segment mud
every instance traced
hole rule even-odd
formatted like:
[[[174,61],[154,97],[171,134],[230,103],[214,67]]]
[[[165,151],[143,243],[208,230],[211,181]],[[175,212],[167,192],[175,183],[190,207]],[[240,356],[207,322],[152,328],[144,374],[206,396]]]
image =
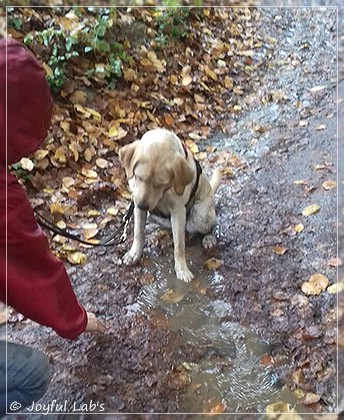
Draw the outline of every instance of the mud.
[[[148,230],[145,257],[139,267],[129,268],[120,265],[119,261],[129,242],[115,250],[87,250],[88,262],[83,266],[69,267],[74,288],[80,301],[106,322],[109,328],[105,336],[83,336],[76,342],[65,341],[46,328],[12,315],[8,327],[9,339],[39,348],[49,355],[54,375],[52,383],[42,402],[67,401],[68,412],[91,400],[104,404],[106,413],[163,413],[217,411],[250,413],[264,411],[267,404],[282,400],[297,406],[297,412],[333,412],[336,406],[336,296],[325,292],[313,297],[305,297],[300,286],[314,273],[324,274],[332,285],[336,280],[336,268],[329,265],[329,259],[336,257],[336,189],[326,190],[321,186],[324,181],[335,180],[337,168],[336,11],[332,9],[313,9],[263,8],[261,12],[261,30],[277,39],[277,44],[258,78],[248,92],[245,110],[238,119],[229,118],[231,137],[218,133],[205,144],[235,153],[242,164],[224,181],[217,194],[218,228],[218,245],[211,251],[203,250],[198,237],[187,238],[187,257],[191,268],[197,272],[196,280],[187,287],[174,279],[171,270],[172,241],[169,234],[151,225]],[[213,256],[223,264],[211,272],[204,271],[203,263]],[[320,212],[308,217],[302,215],[303,209],[314,202],[320,206]],[[320,401],[305,405],[306,393],[316,394]],[[303,223],[303,232],[296,233],[293,226]],[[277,245],[286,250],[282,256],[275,252]],[[234,403],[233,395],[241,395],[241,403]],[[273,100],[261,101],[279,91]],[[244,348],[243,358],[238,357],[240,348]],[[338,96],[344,95],[341,82]],[[270,392],[262,396],[265,385]],[[312,93],[314,86],[324,87]],[[176,295],[165,294],[171,289]]]

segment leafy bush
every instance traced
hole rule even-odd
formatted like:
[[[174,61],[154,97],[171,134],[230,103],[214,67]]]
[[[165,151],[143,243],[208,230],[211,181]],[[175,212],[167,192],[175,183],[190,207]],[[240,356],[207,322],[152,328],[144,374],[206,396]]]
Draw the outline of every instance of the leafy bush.
[[[66,73],[69,63],[73,57],[79,56],[90,58],[89,67],[85,75],[90,76],[95,75],[107,80],[110,86],[114,86],[117,79],[122,75],[122,64],[131,60],[131,57],[126,54],[122,45],[114,40],[111,29],[116,18],[116,9],[110,8],[76,8],[70,9],[59,9],[59,15],[51,19],[46,19],[44,23],[47,27],[27,33],[24,38],[24,43],[29,46],[38,43],[42,45],[47,55],[45,66],[47,73],[47,79],[53,91],[58,92],[63,86],[67,79]],[[9,11],[9,24],[17,30],[21,23],[16,16],[11,16],[15,9]],[[95,63],[102,62],[101,66]]]

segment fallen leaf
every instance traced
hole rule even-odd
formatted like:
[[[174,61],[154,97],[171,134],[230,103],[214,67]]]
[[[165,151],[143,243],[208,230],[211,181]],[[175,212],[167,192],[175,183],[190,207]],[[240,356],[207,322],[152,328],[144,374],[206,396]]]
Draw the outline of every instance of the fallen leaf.
[[[109,166],[109,162],[106,160],[102,158],[98,158],[97,160],[96,158],[96,164],[99,168],[104,169],[108,167]]]
[[[76,265],[85,263],[87,259],[87,257],[85,254],[78,251],[67,255],[67,260],[72,264]]]
[[[20,161],[20,165],[22,169],[29,171],[32,171],[34,167],[34,163],[28,158],[23,157]]]
[[[92,209],[88,211],[87,216],[89,217],[93,217],[100,216],[101,213],[97,210]]]
[[[233,89],[234,83],[233,79],[231,77],[227,76],[225,76],[224,83],[226,88],[229,89]]]
[[[276,418],[275,415],[277,413],[292,413],[295,411],[294,410],[291,405],[291,404],[281,401],[280,401],[267,405],[265,411],[269,418]]]
[[[260,365],[263,366],[269,366],[273,364],[273,361],[271,355],[267,354],[260,356]]]
[[[219,413],[223,413],[225,411],[226,407],[222,402],[221,402],[217,404],[211,408],[210,408],[208,412],[212,414]]]
[[[224,262],[225,261],[214,258],[211,258],[204,262],[204,267],[210,270],[215,270],[219,268],[219,267],[223,265]]]
[[[344,289],[344,282],[338,282],[340,283],[335,283],[327,287],[326,291],[331,294],[336,294],[341,293]]]
[[[66,224],[63,220],[61,220],[57,222],[56,225],[58,228],[62,229],[66,229],[67,225]]]
[[[37,151],[34,154],[34,159],[37,161],[39,161],[45,158],[49,153],[49,151],[44,149],[41,149]]]
[[[208,65],[206,65],[204,69],[207,76],[208,76],[215,81],[217,81],[217,74],[213,71],[210,69]]]
[[[322,187],[326,190],[330,190],[336,187],[336,182],[332,180],[328,180],[330,181],[325,181],[322,183]]]
[[[182,84],[183,86],[187,86],[192,83],[192,77],[188,74],[184,76],[183,76],[182,80]]]
[[[166,303],[178,303],[183,300],[183,299],[185,295],[174,291],[169,289],[162,295],[161,300],[165,302]]]
[[[310,405],[316,403],[320,400],[320,395],[313,393],[307,393],[304,398],[303,397],[302,403],[306,405]]]
[[[95,179],[99,176],[98,175],[96,171],[85,168],[82,168],[81,172],[86,178]]]
[[[108,208],[107,208],[106,212],[108,215],[115,216],[117,215],[119,211],[118,208],[112,207]]]
[[[303,283],[301,287],[302,292],[307,295],[310,296],[318,295],[326,289],[329,283],[328,279],[323,275],[319,273],[316,273],[311,275],[308,281]]]
[[[55,215],[56,214],[64,214],[64,210],[61,204],[57,203],[54,203],[50,204],[50,210],[51,214]]]
[[[284,255],[287,251],[288,249],[282,246],[281,246],[278,245],[273,247],[273,252],[279,255]]]
[[[194,154],[198,153],[199,152],[199,148],[198,147],[192,140],[188,139],[185,142],[185,144],[190,151]]]
[[[309,89],[311,93],[312,92],[318,92],[325,89],[327,87],[323,85],[317,85],[319,86],[315,86]]]
[[[313,205],[308,206],[302,211],[302,215],[306,216],[307,217],[316,213],[320,210],[320,206],[316,204],[311,204]]]
[[[294,227],[294,231],[297,233],[301,233],[304,229],[304,225],[300,223],[300,224],[295,225]]]
[[[69,97],[70,101],[74,104],[78,104],[85,103],[87,99],[87,93],[83,91],[79,90],[77,90],[73,92],[73,94]]]

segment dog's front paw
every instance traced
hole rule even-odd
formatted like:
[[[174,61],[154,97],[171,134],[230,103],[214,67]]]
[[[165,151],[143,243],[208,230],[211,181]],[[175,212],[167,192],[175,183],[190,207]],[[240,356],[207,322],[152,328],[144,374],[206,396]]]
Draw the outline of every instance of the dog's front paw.
[[[217,240],[214,234],[208,234],[203,237],[202,244],[204,248],[209,249],[215,246],[217,242]]]
[[[176,264],[175,268],[176,274],[178,279],[183,281],[186,282],[190,282],[194,277],[193,273],[190,271],[186,265],[178,264]]]
[[[131,249],[124,255],[122,260],[123,264],[128,265],[133,265],[138,263],[141,257],[141,253],[135,250],[136,249]]]

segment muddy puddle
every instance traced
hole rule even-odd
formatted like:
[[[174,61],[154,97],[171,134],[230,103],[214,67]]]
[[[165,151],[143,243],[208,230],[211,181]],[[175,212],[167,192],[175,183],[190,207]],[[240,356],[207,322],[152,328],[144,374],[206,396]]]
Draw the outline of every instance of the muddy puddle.
[[[270,344],[261,340],[255,332],[235,322],[230,322],[232,310],[231,305],[221,300],[212,301],[207,295],[208,288],[220,291],[224,281],[231,281],[222,277],[218,272],[204,268],[204,257],[201,245],[194,245],[188,248],[188,259],[190,268],[196,276],[190,284],[177,280],[173,270],[173,253],[172,248],[167,255],[157,258],[151,265],[151,269],[155,274],[155,281],[143,286],[132,309],[144,313],[159,312],[167,315],[169,329],[179,333],[179,345],[192,344],[197,350],[196,362],[179,361],[179,368],[185,369],[190,379],[189,386],[179,402],[179,411],[188,413],[215,410],[230,412],[264,412],[267,405],[280,401],[296,406],[298,412],[305,412],[304,407],[297,407],[297,399],[294,394],[280,386],[269,364],[260,361],[269,358]]]

